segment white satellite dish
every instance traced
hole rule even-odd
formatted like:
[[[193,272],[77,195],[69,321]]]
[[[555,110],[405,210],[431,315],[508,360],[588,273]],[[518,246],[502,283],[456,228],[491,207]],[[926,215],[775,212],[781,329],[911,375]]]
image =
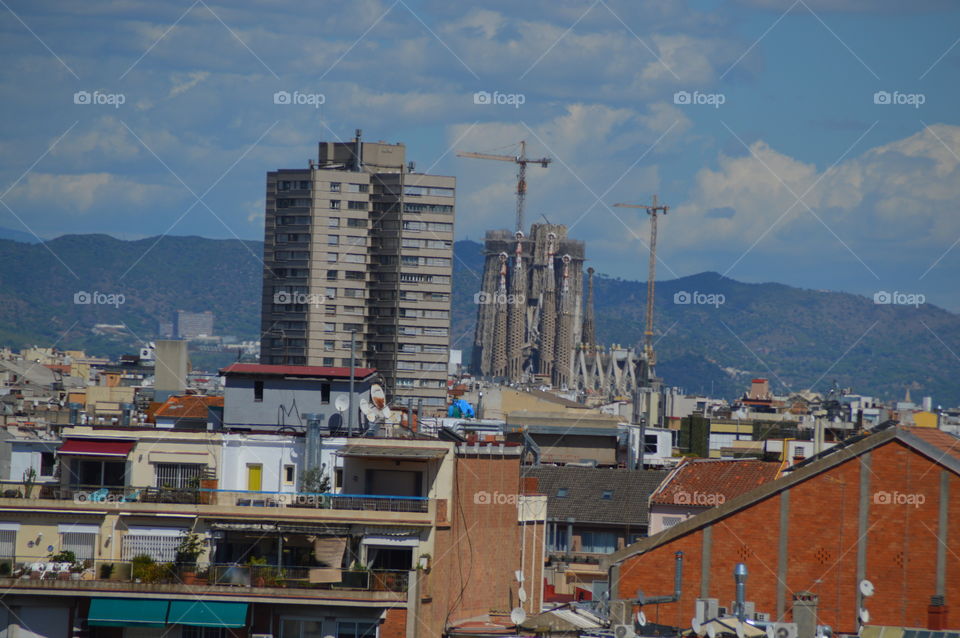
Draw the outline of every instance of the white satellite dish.
[[[703,636],[702,627],[697,618],[693,617],[691,620],[691,627],[694,633],[699,636]]]
[[[360,408],[361,411],[367,419],[369,421],[375,421],[378,415],[377,412],[374,408],[370,403],[361,403]]]
[[[716,628],[714,624],[711,624],[707,626],[707,630],[706,631],[708,638],[716,638],[717,632]]]
[[[636,620],[638,625],[642,627],[647,624],[647,619],[644,612],[641,610],[639,610],[636,615]]]
[[[515,577],[517,581],[517,582],[522,583],[524,582],[524,575],[522,570],[515,570]]]
[[[527,601],[527,595],[525,590],[522,585],[521,585],[518,590],[518,598],[522,604],[523,603]]]
[[[859,616],[861,623],[865,625],[869,623],[870,619],[870,615],[869,611],[865,608],[861,608],[859,612]]]
[[[511,620],[515,625],[519,625],[525,621],[527,617],[525,610],[520,607],[515,607],[511,612],[510,616]]]
[[[736,626],[736,632],[737,638],[745,638],[745,632],[743,626],[744,623],[738,620]]]
[[[382,417],[386,420],[390,419],[392,415],[392,412],[389,406],[384,406],[379,412]]]
[[[335,403],[335,407],[338,412],[343,412],[348,409],[349,405],[349,400],[347,396],[341,394],[336,398]]]
[[[860,593],[864,596],[868,597],[873,596],[874,592],[874,586],[872,582],[868,579],[864,579],[860,581],[859,586]]]
[[[386,405],[386,397],[382,387],[378,384],[373,384],[370,389],[371,400],[378,409],[383,409]]]

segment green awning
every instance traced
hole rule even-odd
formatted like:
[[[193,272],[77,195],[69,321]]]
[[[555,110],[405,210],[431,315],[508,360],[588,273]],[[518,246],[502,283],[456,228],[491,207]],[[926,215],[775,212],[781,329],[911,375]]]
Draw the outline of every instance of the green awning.
[[[167,619],[170,624],[179,624],[203,627],[216,627],[241,628],[246,626],[247,609],[248,603],[230,602],[211,602],[198,599],[185,601],[175,600],[170,602],[169,614]]]
[[[88,624],[92,626],[119,627],[135,627],[164,628],[166,624],[169,602],[165,600],[142,599],[94,598],[91,601],[88,616]]]

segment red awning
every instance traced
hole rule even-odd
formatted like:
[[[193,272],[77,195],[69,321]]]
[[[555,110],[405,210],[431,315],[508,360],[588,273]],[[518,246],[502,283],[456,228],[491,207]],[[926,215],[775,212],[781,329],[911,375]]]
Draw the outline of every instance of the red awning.
[[[127,457],[135,444],[135,441],[123,440],[83,439],[72,438],[66,441],[59,450],[58,454],[119,457]]]

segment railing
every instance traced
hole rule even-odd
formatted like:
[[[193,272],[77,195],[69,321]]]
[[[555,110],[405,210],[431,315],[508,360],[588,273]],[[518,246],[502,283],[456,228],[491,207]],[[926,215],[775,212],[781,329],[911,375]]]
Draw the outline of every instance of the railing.
[[[39,484],[32,487],[31,498],[72,501],[76,503],[162,503],[223,506],[284,507],[362,511],[427,513],[429,509],[429,498],[423,497],[294,492],[246,491],[200,488],[182,488],[124,487],[85,485],[64,487],[59,484]],[[24,490],[22,483],[0,482],[0,496],[8,498],[23,498]]]
[[[168,585],[209,586],[232,588],[297,588],[394,592],[406,592],[409,581],[409,571],[393,570],[358,570],[303,566],[215,564],[180,565],[142,561],[99,560],[70,563],[54,563],[47,557],[38,558],[21,557],[17,558],[0,558],[0,578],[34,581],[73,581],[111,583],[128,583]]]

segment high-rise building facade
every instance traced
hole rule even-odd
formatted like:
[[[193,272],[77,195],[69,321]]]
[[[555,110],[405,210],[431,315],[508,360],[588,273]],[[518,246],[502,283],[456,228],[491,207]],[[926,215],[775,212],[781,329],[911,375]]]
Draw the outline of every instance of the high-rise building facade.
[[[402,403],[422,401],[424,406],[443,407],[446,399],[446,368],[449,355],[450,303],[456,178],[414,172],[412,163],[406,164],[404,144],[362,142],[359,131],[352,142],[320,142],[319,160],[305,169],[285,169],[267,173],[261,349],[261,363],[342,367],[351,365],[351,334],[355,340],[356,366],[374,367],[382,374],[389,395]]]

